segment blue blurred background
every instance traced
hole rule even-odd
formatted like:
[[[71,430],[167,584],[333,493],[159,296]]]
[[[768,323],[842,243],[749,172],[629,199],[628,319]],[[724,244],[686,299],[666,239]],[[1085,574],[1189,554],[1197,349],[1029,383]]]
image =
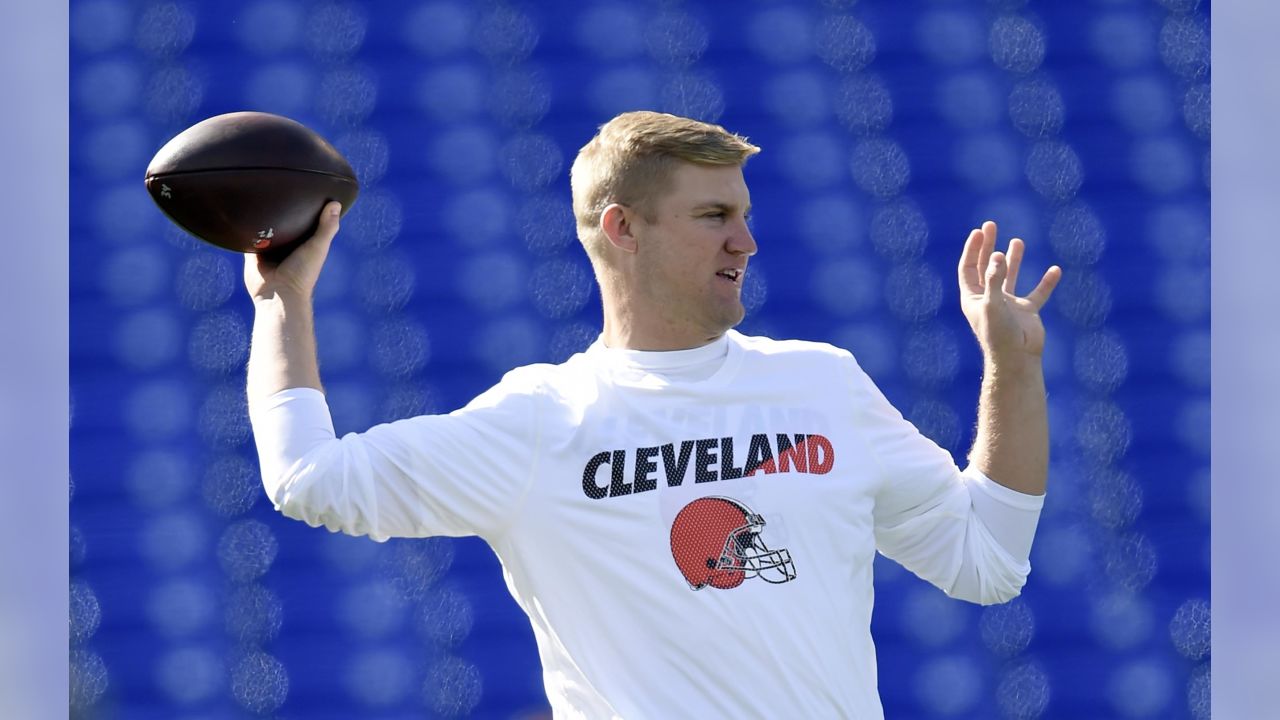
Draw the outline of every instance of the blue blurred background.
[[[573,230],[566,173],[577,149],[615,112],[650,107],[721,123],[765,148],[747,167],[760,249],[748,280],[746,332],[829,341],[852,350],[896,406],[961,460],[971,441],[981,359],[958,308],[953,269],[967,230],[988,217],[1028,243],[1021,293],[1055,262],[1067,275],[1045,314],[1053,453],[1049,493],[1023,597],[988,609],[955,602],[887,561],[877,564],[876,634],[886,716],[896,718],[1208,718],[1209,714],[1209,5],[1191,0],[816,2],[384,2],[72,0],[71,7],[71,698],[74,718],[536,718],[547,712],[531,630],[502,585],[497,559],[478,539],[374,542],[319,531],[275,515],[261,492],[241,388],[252,312],[240,285],[240,257],[202,245],[167,222],[145,194],[141,176],[152,154],[178,131],[212,114],[249,109],[286,114],[320,131],[351,159],[364,188],[335,245],[316,298],[322,367],[338,431],[461,406],[518,363],[564,360],[599,333],[599,299]]]

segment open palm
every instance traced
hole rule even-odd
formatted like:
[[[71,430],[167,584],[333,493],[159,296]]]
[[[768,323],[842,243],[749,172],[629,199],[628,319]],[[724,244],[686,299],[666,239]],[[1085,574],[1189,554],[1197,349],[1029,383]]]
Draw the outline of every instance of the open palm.
[[[1045,332],[1039,313],[1061,279],[1062,271],[1058,266],[1050,267],[1033,290],[1023,298],[1015,295],[1015,287],[1025,248],[1023,241],[1015,238],[1010,241],[1007,253],[996,251],[997,229],[996,223],[989,221],[968,236],[958,267],[958,276],[961,293],[961,307],[988,358],[1022,359],[1028,355],[1038,359],[1043,352]]]

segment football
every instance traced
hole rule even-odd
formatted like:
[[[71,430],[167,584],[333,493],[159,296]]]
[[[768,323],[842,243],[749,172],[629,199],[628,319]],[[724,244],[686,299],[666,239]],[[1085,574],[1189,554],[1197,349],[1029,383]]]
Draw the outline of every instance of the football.
[[[265,253],[280,258],[315,231],[321,209],[330,200],[341,201],[344,215],[358,196],[359,185],[351,165],[331,144],[305,125],[283,116],[258,112],[236,112],[208,118],[175,136],[158,151],[146,170],[145,184],[153,200],[172,221],[198,238],[219,247],[242,253]]]

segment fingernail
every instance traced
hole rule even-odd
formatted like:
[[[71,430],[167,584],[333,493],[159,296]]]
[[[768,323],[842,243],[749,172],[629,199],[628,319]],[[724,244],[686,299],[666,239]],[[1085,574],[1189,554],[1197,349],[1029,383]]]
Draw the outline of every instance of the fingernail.
[[[341,203],[332,203],[330,209],[329,214],[334,217],[340,216],[341,211]]]

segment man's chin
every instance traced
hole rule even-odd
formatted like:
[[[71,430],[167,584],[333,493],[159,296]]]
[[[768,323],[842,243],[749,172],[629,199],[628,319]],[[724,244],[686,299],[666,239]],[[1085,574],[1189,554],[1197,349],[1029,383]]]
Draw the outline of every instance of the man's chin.
[[[721,332],[723,332],[736,327],[744,321],[746,312],[745,307],[740,303],[738,303],[736,309],[726,313],[723,317],[719,318],[720,322],[718,324],[721,328]]]

